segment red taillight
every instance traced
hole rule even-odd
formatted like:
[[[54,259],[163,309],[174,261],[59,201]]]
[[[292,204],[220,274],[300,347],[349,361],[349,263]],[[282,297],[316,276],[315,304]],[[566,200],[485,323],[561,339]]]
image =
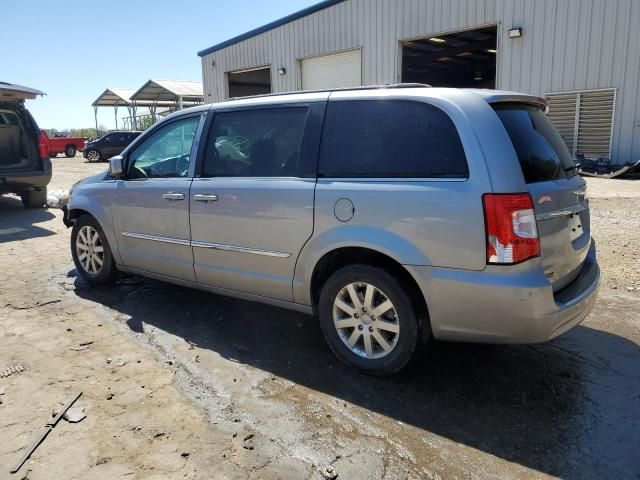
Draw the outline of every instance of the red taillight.
[[[44,133],[45,132],[40,132],[39,139],[39,149],[40,157],[44,159],[45,158],[49,158],[50,156],[47,139]]]
[[[540,244],[537,232],[536,220],[531,197],[528,193],[520,194],[483,194],[483,200],[487,238],[487,264],[515,264],[540,255]]]

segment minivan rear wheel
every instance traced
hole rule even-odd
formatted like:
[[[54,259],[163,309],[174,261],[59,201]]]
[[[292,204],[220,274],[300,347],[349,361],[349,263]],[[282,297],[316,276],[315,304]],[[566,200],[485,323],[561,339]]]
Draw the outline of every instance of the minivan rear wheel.
[[[419,342],[419,324],[417,315],[409,294],[402,284],[384,269],[365,265],[352,265],[341,268],[331,275],[322,288],[318,307],[319,319],[324,336],[331,349],[345,364],[364,373],[381,376],[396,373],[406,366],[415,356]]]
[[[117,272],[113,256],[104,232],[97,221],[91,215],[83,215],[77,219],[74,223],[71,235],[71,248],[73,261],[80,276],[90,284],[97,285],[108,283],[116,280]]]

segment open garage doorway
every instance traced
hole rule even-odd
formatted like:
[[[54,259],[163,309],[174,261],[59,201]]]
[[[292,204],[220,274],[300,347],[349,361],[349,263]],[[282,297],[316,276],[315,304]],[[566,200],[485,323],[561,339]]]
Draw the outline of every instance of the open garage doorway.
[[[267,94],[271,93],[271,71],[270,67],[257,68],[233,72],[228,72],[228,88],[229,98]]]
[[[402,42],[402,73],[401,82],[406,83],[425,83],[435,87],[482,88],[496,88],[497,26],[476,29],[456,32]]]

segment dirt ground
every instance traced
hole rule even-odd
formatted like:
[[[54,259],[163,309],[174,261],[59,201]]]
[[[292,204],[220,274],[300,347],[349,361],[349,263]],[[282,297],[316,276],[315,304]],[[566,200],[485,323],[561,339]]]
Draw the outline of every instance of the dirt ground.
[[[131,478],[322,479],[323,470],[331,466],[341,479],[504,478],[640,478],[640,253],[640,181],[589,179],[593,234],[597,242],[603,281],[596,308],[583,324],[552,343],[532,346],[492,346],[434,343],[421,361],[399,376],[382,380],[358,375],[337,362],[324,344],[319,327],[312,317],[130,276],[111,288],[90,289],[76,276],[69,249],[69,231],[62,224],[60,210],[25,210],[14,196],[0,197],[0,370],[20,364],[25,370],[0,379],[0,478],[41,479]],[[87,418],[79,423],[60,422],[17,475],[7,472],[48,421],[52,409],[80,391]],[[54,158],[54,176],[50,190],[67,189],[74,181],[106,168],[80,158]]]

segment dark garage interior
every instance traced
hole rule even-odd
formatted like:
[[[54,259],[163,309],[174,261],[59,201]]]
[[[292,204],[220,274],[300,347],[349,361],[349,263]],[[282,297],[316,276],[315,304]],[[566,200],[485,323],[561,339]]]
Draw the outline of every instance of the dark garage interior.
[[[465,31],[402,42],[402,83],[425,83],[435,87],[480,88],[495,88],[497,36],[497,26],[493,26]]]
[[[229,98],[267,94],[271,93],[271,72],[269,67],[257,69],[247,70],[240,72],[228,72],[228,78]]]

